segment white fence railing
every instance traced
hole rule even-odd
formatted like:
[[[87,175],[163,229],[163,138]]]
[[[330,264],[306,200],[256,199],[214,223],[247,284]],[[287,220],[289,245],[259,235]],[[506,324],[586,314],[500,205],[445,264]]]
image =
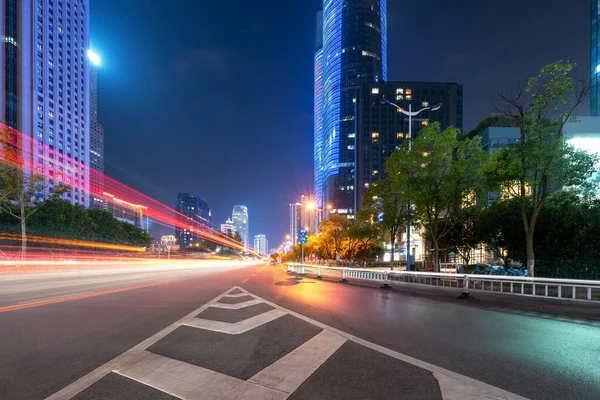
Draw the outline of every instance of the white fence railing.
[[[590,301],[600,301],[600,281],[508,276],[463,274],[408,271],[395,271],[375,269],[347,268],[295,263],[287,263],[288,272],[303,274],[314,275],[318,278],[327,277],[336,277],[345,282],[351,279],[376,282],[387,286],[395,282],[462,288],[463,294],[468,294],[470,290],[484,291],[527,296]]]

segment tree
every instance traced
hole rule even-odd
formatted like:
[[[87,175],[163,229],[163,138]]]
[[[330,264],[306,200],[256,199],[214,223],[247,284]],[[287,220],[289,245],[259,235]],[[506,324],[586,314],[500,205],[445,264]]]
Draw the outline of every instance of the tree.
[[[441,247],[453,253],[457,254],[464,259],[465,263],[469,265],[473,251],[481,242],[481,238],[476,228],[479,214],[473,206],[462,210],[463,215],[457,216],[457,220],[462,221],[462,223],[455,224],[442,241]]]
[[[520,203],[520,212],[525,236],[528,274],[534,277],[535,270],[534,234],[539,215],[549,195],[563,187],[580,186],[586,184],[593,171],[597,159],[582,151],[578,151],[566,143],[564,130],[566,123],[573,120],[573,113],[586,97],[591,86],[575,80],[570,76],[575,64],[560,61],[544,66],[537,76],[529,78],[525,87],[518,86],[516,90],[508,93],[498,93],[498,109],[507,117],[513,120],[520,131],[520,144],[501,149],[493,155],[492,161],[486,169],[486,176],[491,187],[498,189],[506,195],[518,198]]]
[[[432,123],[422,129],[412,145],[412,150],[408,151],[408,143],[401,149],[393,153],[386,162],[386,173],[393,179],[395,191],[404,191],[410,188],[410,199],[415,211],[415,215],[424,222],[427,234],[434,247],[434,269],[439,272],[439,258],[440,240],[449,233],[454,226],[461,223],[462,208],[472,205],[482,188],[478,172],[485,160],[486,153],[480,148],[480,137],[459,139],[460,130],[451,126],[440,133],[440,123]]]
[[[339,263],[340,253],[341,252],[344,239],[346,239],[347,235],[347,231],[350,225],[350,220],[345,216],[338,214],[331,214],[328,220],[324,221],[321,228],[322,234],[331,239],[333,243],[335,251],[336,263]]]
[[[398,187],[394,187],[394,183],[392,178],[388,177],[378,181],[367,190],[363,199],[363,209],[359,214],[359,218],[366,218],[373,222],[375,228],[381,232],[382,236],[389,235],[391,247],[391,268],[393,271],[394,259],[394,255],[396,239],[403,227],[406,226],[406,222],[408,203],[408,193],[405,186]]]
[[[378,243],[379,231],[369,219],[363,219],[359,218],[348,228],[348,239],[353,242],[352,246],[349,246],[348,252],[350,257],[359,261],[362,266],[365,263],[367,258],[375,257],[380,254],[382,249],[380,244]]]
[[[235,231],[232,237],[233,239],[241,244],[243,244],[243,239],[241,235],[238,231]]]
[[[47,188],[48,183],[44,177],[38,174],[26,171],[24,156],[21,149],[20,134],[16,131],[4,126],[0,131],[0,209],[18,220],[20,224],[21,240],[21,261],[26,260],[27,244],[27,219],[37,211],[42,203],[42,197]],[[66,188],[59,186],[48,188],[50,199],[57,198],[65,192]]]

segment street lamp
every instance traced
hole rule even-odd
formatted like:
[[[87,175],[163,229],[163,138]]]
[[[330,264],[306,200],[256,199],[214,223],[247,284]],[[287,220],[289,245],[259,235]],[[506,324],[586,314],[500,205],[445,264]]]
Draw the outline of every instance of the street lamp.
[[[414,112],[412,110],[412,105],[410,102],[408,112],[398,105],[389,101],[388,99],[382,97],[381,101],[397,108],[401,112],[409,117],[408,149],[410,151],[412,147],[412,117],[417,115],[424,111],[436,111],[440,109],[441,105],[428,106]],[[407,212],[407,244],[406,248],[407,256],[407,271],[411,271],[411,263],[410,258],[411,254],[410,243],[411,214],[410,191],[410,178],[409,181],[409,198]]]

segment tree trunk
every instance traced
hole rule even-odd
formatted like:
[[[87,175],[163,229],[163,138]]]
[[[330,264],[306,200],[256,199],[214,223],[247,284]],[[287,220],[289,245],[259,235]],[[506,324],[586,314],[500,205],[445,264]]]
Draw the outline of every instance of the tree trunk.
[[[24,265],[26,260],[27,246],[26,220],[25,209],[25,204],[21,201],[20,210],[21,233],[22,239],[21,258],[21,262],[23,266]]]
[[[528,276],[534,277],[535,269],[535,260],[533,244],[533,230],[529,229],[526,233],[526,238],[527,260],[527,266]]]
[[[434,272],[438,272],[440,271],[439,264],[439,245],[438,240],[434,239],[433,238],[434,250]]]

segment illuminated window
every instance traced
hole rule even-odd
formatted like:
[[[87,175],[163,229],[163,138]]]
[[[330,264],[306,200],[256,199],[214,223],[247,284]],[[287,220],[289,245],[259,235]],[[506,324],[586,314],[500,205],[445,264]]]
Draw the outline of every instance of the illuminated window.
[[[425,101],[423,102],[422,103],[422,107],[427,107],[429,106],[429,102]]]
[[[402,132],[398,132],[397,134],[397,138],[404,138],[404,134]]]
[[[378,174],[378,170],[373,170],[372,173],[373,177],[374,176]]]
[[[349,135],[348,133],[348,138],[355,138],[355,133],[350,133]]]
[[[379,88],[372,88],[372,94],[379,94]]]
[[[397,94],[404,94],[404,89],[402,88],[398,88],[396,91]]]
[[[354,150],[355,146],[353,145],[348,145],[348,150]]]
[[[412,89],[406,89],[406,93],[407,95],[411,95],[412,93]]]
[[[421,122],[422,126],[428,126],[429,122],[428,120],[424,120]]]
[[[412,96],[410,95],[406,95],[406,100],[412,100]]]
[[[375,144],[377,144],[378,143],[378,139],[372,139],[372,143]]]
[[[397,95],[396,98],[396,100],[403,100],[404,98],[404,96],[402,95]]]
[[[377,138],[379,137],[379,133],[377,132],[373,132],[372,134],[372,138]]]
[[[369,186],[369,183],[366,183],[364,184],[365,188],[369,188],[370,184]]]

